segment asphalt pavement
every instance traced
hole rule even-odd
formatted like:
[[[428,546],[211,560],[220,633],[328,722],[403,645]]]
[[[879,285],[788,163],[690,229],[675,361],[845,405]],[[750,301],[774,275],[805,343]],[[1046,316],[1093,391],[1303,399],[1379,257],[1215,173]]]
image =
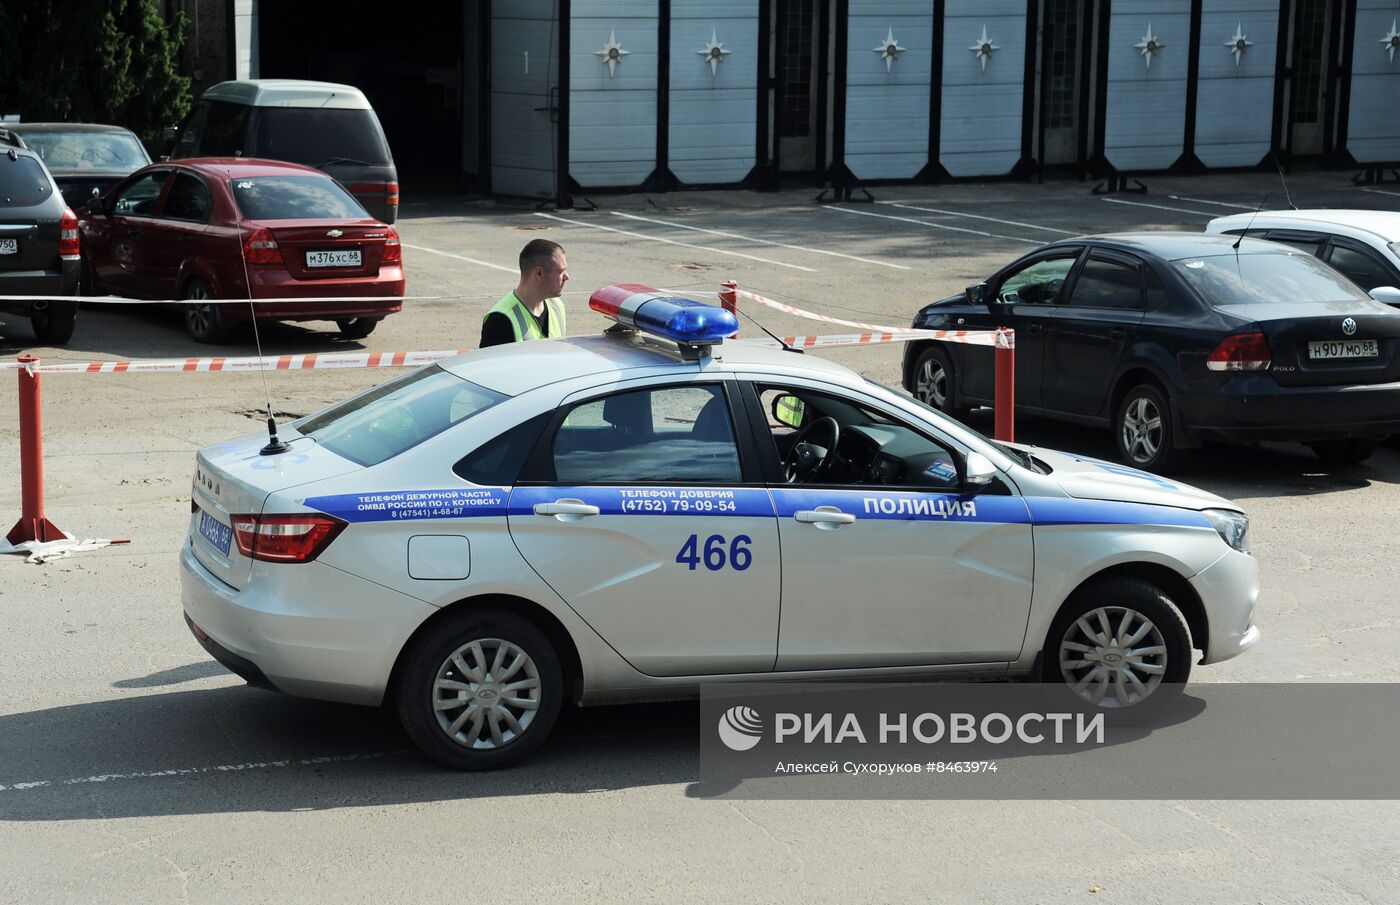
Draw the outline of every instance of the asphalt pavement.
[[[75,535],[130,539],[133,543],[42,565],[0,559],[0,687],[0,902],[372,902],[469,898],[482,901],[1198,903],[1380,903],[1400,901],[1400,812],[1391,801],[1197,801],[1088,801],[900,801],[716,801],[699,796],[697,705],[686,703],[570,711],[538,759],[511,771],[466,776],[442,771],[415,753],[392,719],[374,710],[298,700],[248,688],[204,655],[181,620],[177,555],[187,524],[195,450],[257,429],[268,400],[281,419],[307,414],[394,373],[376,369],[259,373],[46,375],[43,390],[49,518]],[[1084,182],[876,188],[874,202],[813,203],[816,190],[594,196],[598,210],[538,211],[528,204],[405,195],[400,223],[411,295],[422,296],[363,341],[340,340],[329,323],[268,325],[259,336],[267,354],[474,348],[483,313],[514,285],[515,254],[532,237],[561,241],[570,261],[570,329],[583,334],[607,323],[585,309],[588,291],[607,282],[636,282],[712,299],[723,279],[792,305],[851,320],[904,326],[922,303],[957,291],[1046,240],[1089,232],[1202,228],[1211,216],[1285,204],[1276,174],[1149,178],[1150,193],[1094,197]],[[1400,444],[1392,440],[1364,465],[1331,469],[1297,444],[1205,448],[1179,478],[1238,501],[1250,511],[1263,585],[1257,616],[1264,640],[1244,657],[1194,671],[1193,682],[1400,682],[1399,560]],[[256,354],[249,330],[219,349],[194,345],[170,310],[85,306],[66,348],[37,350],[25,319],[0,315],[0,358],[34,349],[45,362]],[[1297,206],[1400,208],[1400,187],[1353,188],[1342,172],[1290,176],[1288,187]],[[16,395],[0,385],[0,515],[6,528],[19,514]],[[1032,420],[1018,424],[1018,439],[1111,458],[1108,434]],[[820,352],[887,384],[898,384],[900,347],[887,345]],[[831,327],[749,305],[746,312],[781,335],[835,332]],[[990,433],[989,411],[972,422]]]

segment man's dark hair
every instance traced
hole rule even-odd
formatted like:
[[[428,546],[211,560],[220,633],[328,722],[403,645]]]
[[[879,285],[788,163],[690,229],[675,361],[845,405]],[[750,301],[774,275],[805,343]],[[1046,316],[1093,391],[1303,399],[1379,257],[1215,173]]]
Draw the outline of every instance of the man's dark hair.
[[[562,246],[552,241],[544,239],[534,239],[526,244],[519,254],[519,266],[522,277],[529,274],[536,266],[548,268],[556,252],[563,253]]]

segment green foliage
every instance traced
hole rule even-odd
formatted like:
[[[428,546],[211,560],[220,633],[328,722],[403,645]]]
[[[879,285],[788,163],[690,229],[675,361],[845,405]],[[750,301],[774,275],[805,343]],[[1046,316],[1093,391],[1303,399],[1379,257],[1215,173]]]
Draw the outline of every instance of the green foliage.
[[[21,115],[24,121],[93,122],[122,125],[151,140],[184,117],[190,107],[189,78],[179,74],[179,51],[184,39],[186,18],[179,12],[168,25],[159,14],[157,0],[0,0],[0,113]]]

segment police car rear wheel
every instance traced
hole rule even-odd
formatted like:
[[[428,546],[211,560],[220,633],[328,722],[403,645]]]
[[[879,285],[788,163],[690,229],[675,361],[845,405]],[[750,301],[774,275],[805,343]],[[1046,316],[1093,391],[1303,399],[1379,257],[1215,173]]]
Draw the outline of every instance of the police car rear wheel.
[[[1051,627],[1043,653],[1045,681],[1063,684],[1079,703],[1105,709],[1139,711],[1159,708],[1180,693],[1191,672],[1191,645],[1189,631],[1180,612],[1167,595],[1152,584],[1137,579],[1105,578],[1086,585],[1069,600]]]
[[[529,756],[542,744],[557,718],[562,700],[562,672],[553,647],[541,631],[524,618],[505,611],[472,611],[450,620],[420,640],[408,654],[397,700],[400,718],[410,738],[430,758],[453,769],[482,770],[509,766]]]

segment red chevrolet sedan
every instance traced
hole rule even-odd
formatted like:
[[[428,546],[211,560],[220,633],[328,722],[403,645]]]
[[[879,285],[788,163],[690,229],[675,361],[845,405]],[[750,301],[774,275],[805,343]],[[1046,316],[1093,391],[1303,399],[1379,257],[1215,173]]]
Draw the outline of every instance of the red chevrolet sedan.
[[[285,162],[235,158],[210,158],[157,163],[139,170],[80,210],[84,288],[90,294],[154,300],[183,300],[184,323],[197,342],[224,342],[235,324],[253,317],[279,320],[334,320],[345,337],[365,338],[385,316],[401,311],[405,284],[400,239],[395,229],[372,218],[339,183],[318,170]],[[329,297],[381,297],[378,301],[302,301]],[[210,299],[250,299],[249,304],[211,304]]]

